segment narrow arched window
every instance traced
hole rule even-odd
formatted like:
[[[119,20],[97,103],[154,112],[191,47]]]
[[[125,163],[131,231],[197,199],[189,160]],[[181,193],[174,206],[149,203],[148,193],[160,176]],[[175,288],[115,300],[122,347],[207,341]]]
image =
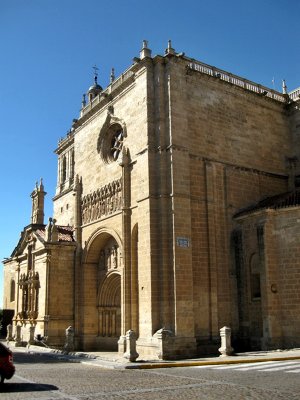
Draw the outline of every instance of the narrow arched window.
[[[71,159],[70,166],[70,179],[73,180],[74,178],[74,168],[75,162],[74,155],[74,151],[72,148],[71,152],[71,156],[70,154]]]
[[[10,302],[16,301],[15,300],[15,281],[16,280],[12,279],[10,285]]]
[[[261,298],[261,285],[260,281],[261,279],[260,272],[260,268],[259,257],[255,253],[251,256],[250,263],[250,284],[251,296],[252,300],[257,300]]]
[[[62,161],[62,172],[61,176],[62,178],[62,182],[63,184],[66,180],[67,168],[66,156],[63,156]]]

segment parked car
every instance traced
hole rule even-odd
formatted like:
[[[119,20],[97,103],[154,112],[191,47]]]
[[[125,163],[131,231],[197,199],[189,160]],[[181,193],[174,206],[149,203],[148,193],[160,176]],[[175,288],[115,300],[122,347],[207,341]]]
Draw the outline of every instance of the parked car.
[[[15,371],[15,367],[13,363],[13,355],[11,351],[4,344],[0,342],[0,383],[2,384],[4,381],[4,379],[9,379],[14,375]]]

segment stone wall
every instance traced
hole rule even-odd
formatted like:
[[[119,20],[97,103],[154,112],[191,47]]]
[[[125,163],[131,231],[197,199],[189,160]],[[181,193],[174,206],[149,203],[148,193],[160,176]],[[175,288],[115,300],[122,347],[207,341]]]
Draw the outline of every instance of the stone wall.
[[[237,281],[239,285],[239,320],[240,324],[239,331],[240,338],[246,338],[253,349],[258,348],[271,349],[295,347],[299,346],[299,318],[300,304],[299,299],[300,279],[300,267],[297,255],[299,244],[299,207],[274,210],[261,210],[240,218],[242,237],[243,256],[241,260],[240,271],[237,275]],[[261,297],[255,298],[253,291],[253,272],[259,272],[260,277]],[[258,229],[260,232],[262,241],[260,245]],[[259,267],[255,271],[255,264]]]
[[[277,265],[277,279],[271,282],[267,289],[271,292],[273,297],[278,299],[278,303],[277,308],[281,317],[280,325],[282,338],[282,347],[299,347],[300,343],[300,269],[299,247],[300,227],[300,213],[299,206],[293,209],[277,211],[274,215],[273,220],[274,220],[272,233],[274,246],[276,250],[277,257],[276,261]],[[275,309],[275,303],[271,308]]]
[[[74,192],[71,187],[70,189],[69,189],[61,196],[59,195],[55,197],[55,199],[53,209],[53,215],[59,225],[66,226],[68,225],[73,226],[75,223],[75,209],[74,196]]]
[[[156,89],[155,94],[160,94],[164,99],[157,108],[162,112],[163,105],[171,105],[163,123],[160,119],[155,123],[162,127],[159,140],[169,147],[160,153],[160,165],[165,165],[165,173],[170,181],[172,204],[162,213],[173,213],[172,229],[173,253],[174,292],[176,295],[173,312],[175,318],[173,328],[177,336],[197,336],[198,341],[218,340],[220,326],[229,325],[238,328],[235,277],[231,272],[232,261],[230,257],[230,234],[234,227],[232,216],[236,211],[249,205],[265,196],[285,191],[288,184],[285,156],[290,155],[288,117],[283,105],[236,87],[196,72],[186,73],[186,66],[183,60],[168,59],[164,68],[165,90]],[[177,245],[177,238],[187,238],[190,242],[189,247],[183,248]],[[163,164],[164,152],[169,153],[169,163]],[[158,167],[151,164],[150,173]],[[159,189],[163,192],[162,184]]]
[[[6,264],[5,263],[4,272],[4,277],[3,284],[4,282],[3,299],[3,307],[4,309],[13,310],[15,309],[15,303],[17,288],[16,274],[15,271],[16,265],[14,262],[10,262]],[[11,296],[11,285],[14,285],[15,289],[15,296]]]

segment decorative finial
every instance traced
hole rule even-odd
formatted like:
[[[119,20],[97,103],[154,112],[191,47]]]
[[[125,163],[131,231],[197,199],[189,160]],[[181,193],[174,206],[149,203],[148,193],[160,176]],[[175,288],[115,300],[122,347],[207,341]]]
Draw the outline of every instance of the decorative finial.
[[[56,225],[56,219],[53,218],[52,220],[51,235],[51,241],[54,242],[58,241],[59,237],[58,236],[58,227]]]
[[[86,105],[86,96],[87,95],[83,94],[82,99],[82,107],[83,109]]]
[[[176,54],[174,49],[172,47],[171,40],[168,40],[168,46],[166,50],[165,51],[166,56],[168,54]]]
[[[282,92],[283,94],[287,94],[287,86],[284,78],[282,81]]]
[[[44,224],[44,198],[46,194],[44,190],[42,179],[41,178],[40,183],[36,180],[35,188],[31,194],[32,202],[31,224]]]
[[[51,240],[51,235],[52,223],[52,219],[53,218],[49,217],[48,223],[45,228],[45,240],[46,242],[50,242]]]
[[[94,72],[94,81],[97,86],[98,73],[98,69],[99,70],[97,66],[95,65],[93,66]]]
[[[111,70],[110,79],[110,83],[112,83],[115,79],[115,70],[113,67]]]
[[[140,59],[144,59],[146,57],[151,57],[151,51],[148,47],[148,42],[147,40],[143,40],[142,49],[140,52]]]
[[[40,178],[40,182],[39,189],[40,191],[44,190],[43,182],[43,178]]]

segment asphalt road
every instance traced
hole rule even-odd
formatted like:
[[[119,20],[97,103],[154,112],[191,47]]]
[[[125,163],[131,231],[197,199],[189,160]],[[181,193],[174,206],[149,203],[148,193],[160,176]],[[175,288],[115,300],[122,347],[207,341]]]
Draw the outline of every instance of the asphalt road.
[[[291,362],[285,361],[274,363],[260,363],[249,365],[241,364],[233,366],[215,366],[159,369],[151,370],[119,370],[103,369],[98,366],[88,365],[77,362],[68,362],[57,356],[46,354],[16,352],[14,356],[15,364],[17,369],[14,377],[2,386],[0,396],[1,400],[11,399],[18,400],[46,400],[65,399],[74,400],[131,399],[139,400],[210,399],[271,399],[300,400],[300,361]]]

